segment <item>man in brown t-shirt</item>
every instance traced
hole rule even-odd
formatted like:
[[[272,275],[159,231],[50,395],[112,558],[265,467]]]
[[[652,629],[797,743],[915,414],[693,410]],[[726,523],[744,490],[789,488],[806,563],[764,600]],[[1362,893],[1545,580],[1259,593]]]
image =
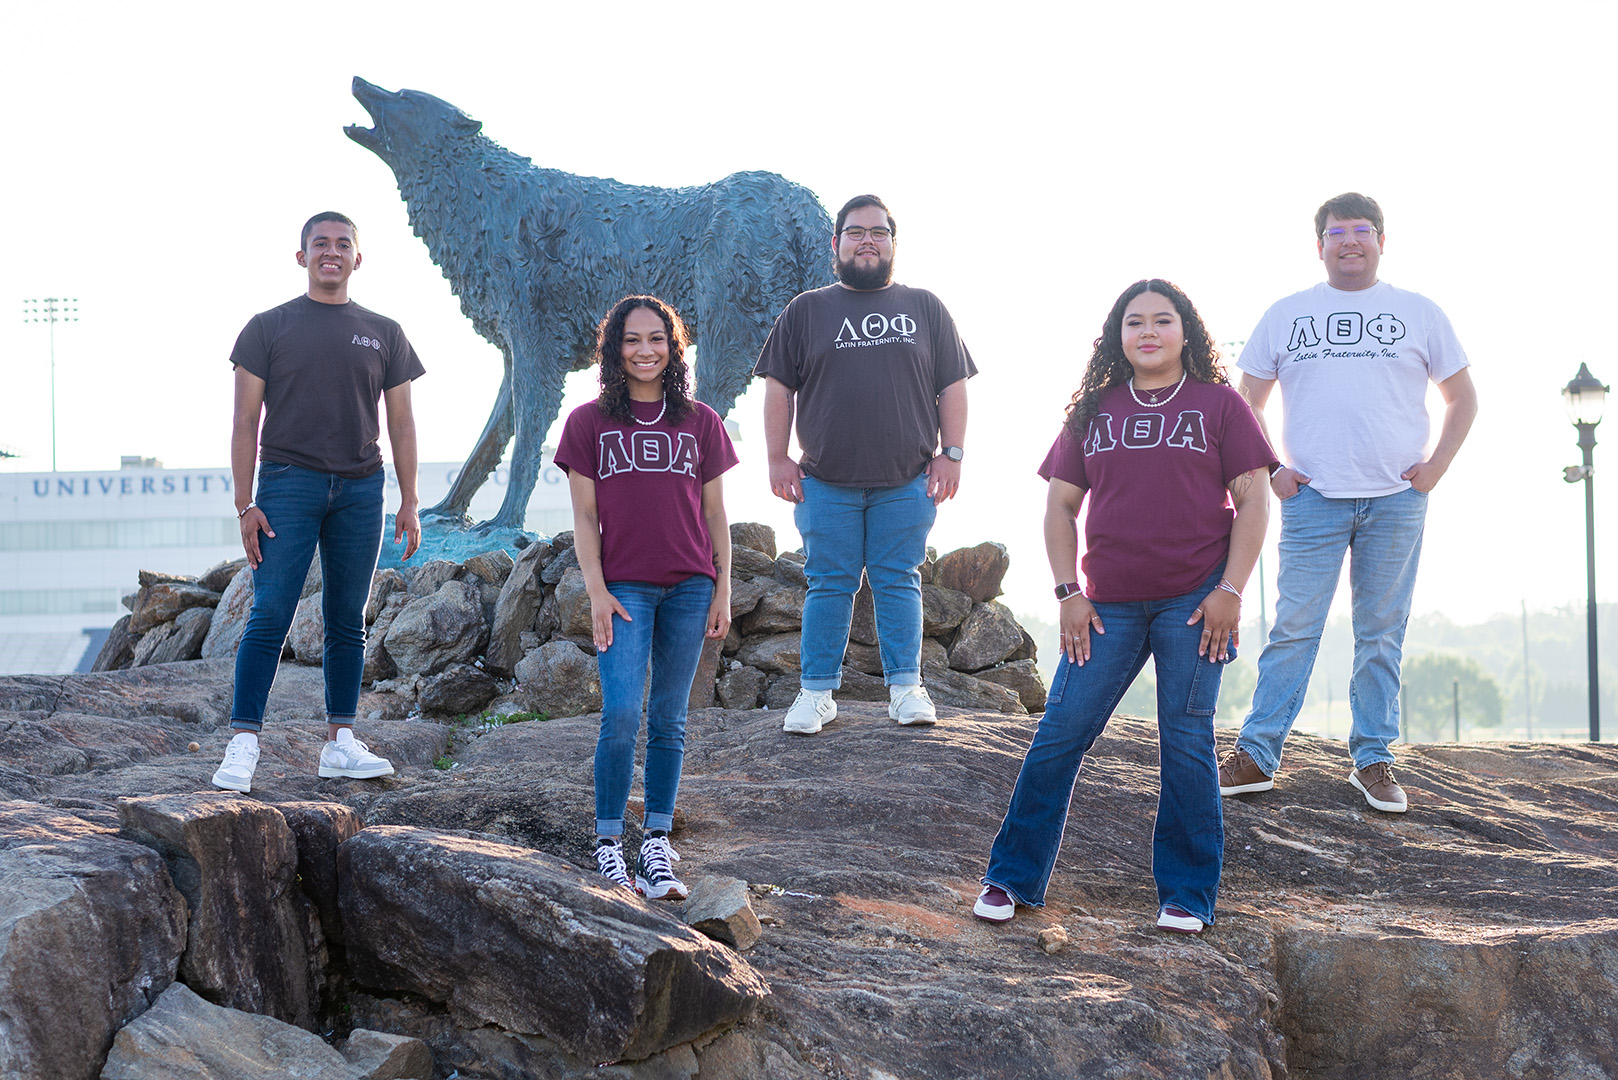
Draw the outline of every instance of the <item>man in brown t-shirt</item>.
[[[871,585],[891,718],[906,725],[935,723],[937,715],[920,679],[922,608],[919,572],[937,505],[958,491],[967,415],[966,379],[977,372],[947,310],[932,293],[892,282],[897,227],[884,202],[872,194],[852,198],[837,214],[832,243],[837,284],[799,294],[778,317],[754,371],[766,379],[765,428],[772,492],[795,505],[794,519],[804,542],[808,583],[800,650],[802,687],[783,724],[787,733],[814,734],[837,715],[831,692],[840,686],[854,599],[863,573]],[[801,459],[787,456],[795,412]]]
[[[393,542],[406,541],[405,559],[419,546],[416,436],[410,397],[411,383],[424,370],[399,325],[348,300],[348,280],[361,263],[354,223],[344,215],[326,211],[305,223],[296,260],[308,273],[306,294],[254,317],[239,335],[231,359],[235,373],[235,411],[231,456],[242,542],[253,574],[253,607],[237,651],[231,721],[235,734],[212,781],[219,788],[248,792],[259,755],[258,734],[281,652],[317,545],[322,559],[327,741],[317,767],[321,777],[371,778],[393,774],[393,766],[352,737],[365,651],[364,610],[380,547],[384,506],[378,401],[385,401],[388,433],[401,495]],[[254,495],[254,472],[263,451]]]

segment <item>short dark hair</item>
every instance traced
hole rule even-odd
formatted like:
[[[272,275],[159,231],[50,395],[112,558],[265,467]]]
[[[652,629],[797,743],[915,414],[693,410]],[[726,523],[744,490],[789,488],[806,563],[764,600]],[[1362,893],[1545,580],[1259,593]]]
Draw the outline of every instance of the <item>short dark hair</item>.
[[[358,241],[358,232],[357,225],[347,216],[337,211],[326,211],[317,214],[310,218],[304,225],[301,232],[299,251],[306,251],[311,233],[316,225],[323,222],[339,222],[345,224],[350,228],[356,245]]]
[[[1348,192],[1329,199],[1320,206],[1315,215],[1315,237],[1317,241],[1323,237],[1328,215],[1344,220],[1363,219],[1370,221],[1379,236],[1383,233],[1384,222],[1382,210],[1374,199],[1356,192]]]
[[[836,216],[834,231],[834,236],[840,236],[847,215],[854,210],[870,206],[880,208],[887,216],[890,233],[896,238],[897,232],[896,222],[892,213],[883,200],[873,194],[866,194],[853,197],[845,203]]]
[[[598,406],[603,413],[626,424],[632,420],[631,401],[622,351],[626,320],[634,310],[645,308],[654,312],[662,321],[668,340],[669,362],[662,376],[667,421],[678,425],[694,408],[689,367],[683,357],[691,339],[685,324],[675,309],[657,297],[649,295],[631,295],[618,301],[597,327],[597,362],[600,366]]]

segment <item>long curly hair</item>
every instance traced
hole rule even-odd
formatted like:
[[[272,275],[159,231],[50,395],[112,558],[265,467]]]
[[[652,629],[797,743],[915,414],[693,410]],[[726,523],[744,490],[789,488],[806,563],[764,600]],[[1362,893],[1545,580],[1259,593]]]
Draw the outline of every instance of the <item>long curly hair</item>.
[[[662,375],[663,395],[667,410],[664,417],[668,423],[677,425],[691,412],[693,405],[689,368],[684,359],[685,348],[691,343],[688,331],[676,310],[655,296],[633,294],[618,301],[599,325],[597,333],[597,356],[600,390],[597,403],[603,413],[623,423],[632,422],[631,399],[623,354],[624,329],[629,314],[636,309],[647,309],[657,314],[663,323],[668,339],[669,362]]]
[[[1201,382],[1230,385],[1219,364],[1220,354],[1196,308],[1182,290],[1164,279],[1143,279],[1129,286],[1116,300],[1106,320],[1101,336],[1094,340],[1092,355],[1077,390],[1067,408],[1065,426],[1073,436],[1083,439],[1090,422],[1097,414],[1101,397],[1108,390],[1131,379],[1134,373],[1123,351],[1121,330],[1126,308],[1137,296],[1149,292],[1169,299],[1182,320],[1185,338],[1181,361],[1189,377]]]

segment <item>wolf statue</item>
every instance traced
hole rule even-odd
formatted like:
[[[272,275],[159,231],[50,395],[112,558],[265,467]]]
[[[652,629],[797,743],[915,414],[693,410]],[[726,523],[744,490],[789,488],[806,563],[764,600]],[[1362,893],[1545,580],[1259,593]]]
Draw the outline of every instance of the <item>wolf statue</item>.
[[[479,333],[504,353],[504,379],[484,429],[447,497],[422,515],[462,521],[474,493],[494,470],[514,436],[509,484],[500,509],[489,525],[520,530],[541,462],[541,446],[559,411],[565,375],[590,365],[597,325],[612,304],[625,295],[650,292],[678,307],[696,342],[695,395],[724,416],[747,384],[754,363],[777,314],[801,291],[831,284],[829,217],[811,191],[770,172],[740,172],[704,186],[677,188],[637,186],[538,167],[481,134],[481,123],[439,98],[414,90],[388,92],[355,76],[352,90],[375,126],[346,126],[346,136],[379,156],[394,172],[415,233],[422,238]]]

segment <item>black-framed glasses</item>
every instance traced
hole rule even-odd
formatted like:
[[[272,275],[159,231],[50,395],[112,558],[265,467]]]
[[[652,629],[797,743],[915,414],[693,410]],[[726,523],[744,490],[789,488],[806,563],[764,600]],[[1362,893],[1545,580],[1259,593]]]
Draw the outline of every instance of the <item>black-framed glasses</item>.
[[[850,240],[857,243],[863,241],[867,236],[878,242],[884,242],[892,238],[892,230],[884,227],[868,228],[854,226],[843,228],[841,235]]]

